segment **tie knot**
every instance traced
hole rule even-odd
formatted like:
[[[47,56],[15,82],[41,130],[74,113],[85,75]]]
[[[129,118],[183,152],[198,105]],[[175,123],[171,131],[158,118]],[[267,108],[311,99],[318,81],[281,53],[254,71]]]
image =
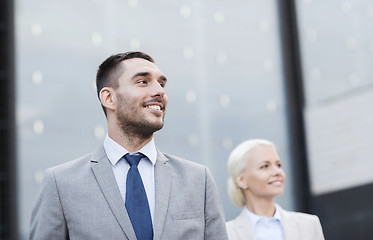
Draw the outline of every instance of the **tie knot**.
[[[138,153],[130,155],[128,152],[124,157],[131,167],[133,165],[137,166],[139,163],[139,161],[145,156],[141,153]]]

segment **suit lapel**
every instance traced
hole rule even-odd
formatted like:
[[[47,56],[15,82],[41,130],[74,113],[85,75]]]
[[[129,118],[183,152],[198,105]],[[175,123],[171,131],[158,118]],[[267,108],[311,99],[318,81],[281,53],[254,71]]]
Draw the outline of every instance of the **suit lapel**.
[[[136,237],[133,229],[122,198],[119,191],[118,186],[113,173],[111,165],[106,155],[103,147],[100,147],[92,156],[91,161],[91,165],[93,172],[100,187],[114,215],[128,239],[136,239]]]
[[[281,222],[283,229],[284,235],[284,239],[289,240],[297,240],[296,232],[297,230],[296,228],[291,226],[291,221],[289,221],[289,215],[286,210],[282,209],[279,205],[276,205],[280,213],[281,217]]]
[[[172,177],[171,168],[167,165],[168,160],[166,156],[157,149],[157,160],[155,166],[155,204],[154,229],[154,240],[161,239],[161,234],[162,236],[163,229],[167,214],[169,200],[171,188],[171,183]]]
[[[237,232],[237,235],[240,237],[237,239],[251,239],[255,240],[256,239],[250,222],[249,221],[244,208],[241,212],[241,213],[235,220],[234,219]]]

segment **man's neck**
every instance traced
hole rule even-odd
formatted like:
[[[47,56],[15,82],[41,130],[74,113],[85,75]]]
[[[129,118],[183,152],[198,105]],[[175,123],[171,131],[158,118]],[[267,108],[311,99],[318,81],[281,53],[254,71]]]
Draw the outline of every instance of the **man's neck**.
[[[132,135],[130,136],[122,133],[118,134],[119,131],[109,131],[108,134],[111,139],[112,139],[131,153],[136,152],[142,148],[152,140],[153,137],[153,133],[151,136],[147,137],[134,136]]]

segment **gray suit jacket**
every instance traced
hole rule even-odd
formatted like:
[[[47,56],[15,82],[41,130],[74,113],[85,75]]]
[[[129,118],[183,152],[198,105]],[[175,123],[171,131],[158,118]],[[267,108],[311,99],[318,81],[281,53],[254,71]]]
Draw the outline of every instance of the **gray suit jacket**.
[[[129,218],[109,161],[102,146],[96,152],[64,164],[46,170],[41,190],[32,213],[30,239],[41,240],[75,239],[80,240],[87,239],[91,240],[100,239],[127,239],[134,240],[136,237]],[[217,189],[209,170],[204,166],[162,153],[158,151],[157,160],[155,167],[155,191],[154,240],[166,239],[170,240],[201,239],[227,239],[224,216]]]
[[[278,205],[277,206],[281,216],[281,223],[283,228],[285,240],[324,240],[321,224],[317,216],[303,213],[286,211]],[[244,210],[243,210],[239,216],[226,224],[229,240],[255,240],[256,238],[253,230]]]

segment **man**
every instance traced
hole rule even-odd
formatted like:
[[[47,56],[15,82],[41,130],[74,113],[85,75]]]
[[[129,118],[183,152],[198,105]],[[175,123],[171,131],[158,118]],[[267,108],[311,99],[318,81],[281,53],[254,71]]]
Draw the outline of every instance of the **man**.
[[[160,152],[155,146],[153,134],[163,127],[165,111],[168,100],[164,89],[167,79],[154,63],[150,56],[141,52],[129,52],[108,57],[99,67],[96,80],[99,98],[107,118],[108,132],[103,145],[96,151],[73,161],[48,169],[45,174],[41,191],[31,216],[31,239],[41,240],[46,239],[131,239],[166,239],[170,240],[201,239],[227,239],[224,217],[216,186],[209,171],[206,167]]]

